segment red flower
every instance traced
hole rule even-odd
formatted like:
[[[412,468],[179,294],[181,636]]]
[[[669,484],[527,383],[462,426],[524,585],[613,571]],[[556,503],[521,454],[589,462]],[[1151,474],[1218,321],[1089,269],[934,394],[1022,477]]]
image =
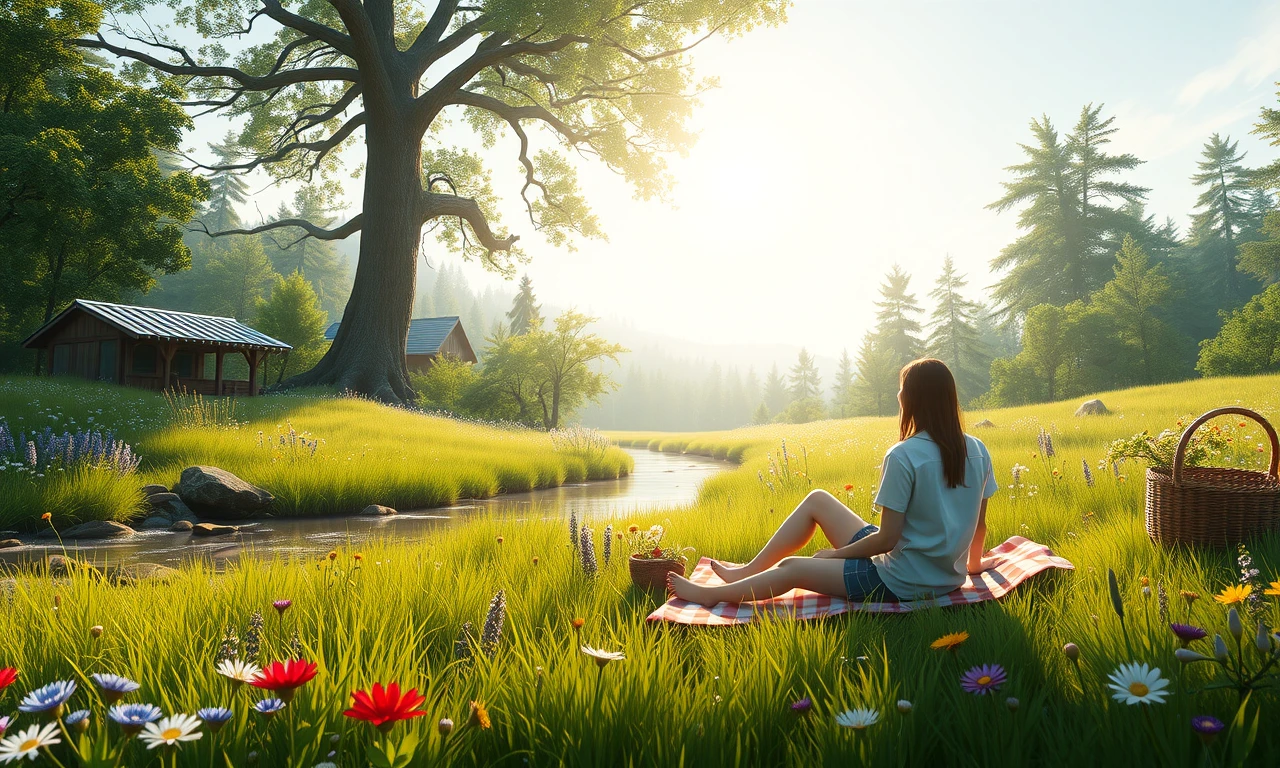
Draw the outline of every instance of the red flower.
[[[317,672],[317,667],[315,663],[299,659],[291,659],[283,662],[276,661],[265,667],[250,682],[253,686],[275,692],[279,698],[287,702],[291,700],[295,690],[314,678]]]
[[[392,682],[385,687],[380,683],[375,683],[369,692],[357,691],[352,694],[353,706],[344,712],[344,716],[365,721],[385,732],[390,730],[396,722],[426,715],[425,711],[417,708],[425,702],[425,697],[419,695],[416,689],[410,689],[402,694],[397,683]]]
[[[661,548],[656,548],[651,552],[652,557],[657,558],[661,558],[663,553]]]
[[[854,486],[851,484],[845,484],[843,489],[847,492],[852,490]]]
[[[12,685],[17,680],[18,674],[17,669],[10,667],[0,668],[0,691]]]

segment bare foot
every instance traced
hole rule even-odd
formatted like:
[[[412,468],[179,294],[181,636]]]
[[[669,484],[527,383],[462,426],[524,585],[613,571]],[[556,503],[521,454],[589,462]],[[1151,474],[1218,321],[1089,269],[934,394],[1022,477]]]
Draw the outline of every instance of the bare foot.
[[[745,572],[746,566],[730,566],[714,560],[711,563],[712,570],[726,583],[732,583],[746,577],[751,574]]]
[[[719,601],[712,596],[712,588],[696,584],[684,577],[673,573],[669,575],[668,584],[675,596],[690,602],[708,607],[716,605]]]

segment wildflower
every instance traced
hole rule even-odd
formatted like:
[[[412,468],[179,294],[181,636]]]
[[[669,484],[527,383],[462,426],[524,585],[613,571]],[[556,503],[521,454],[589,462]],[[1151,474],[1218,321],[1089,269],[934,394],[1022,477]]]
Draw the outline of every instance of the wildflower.
[[[579,617],[575,617],[571,623],[573,628],[576,632],[581,630],[585,623],[584,619]]]
[[[448,736],[452,731],[454,727],[454,722],[448,718],[442,718],[437,725],[437,729],[441,736]]]
[[[594,577],[598,569],[595,553],[595,549],[592,529],[589,526],[583,525],[580,530],[579,553],[584,572],[589,577]]]
[[[491,601],[482,630],[480,641],[482,649],[486,655],[492,658],[496,652],[500,641],[506,614],[505,591],[500,589],[494,596]]]
[[[639,532],[639,527],[633,524],[628,527],[628,532],[633,534]]]
[[[1228,612],[1228,629],[1232,636],[1239,642],[1243,634],[1243,627],[1239,613],[1234,606]]]
[[[579,532],[577,510],[572,508],[569,520],[569,525],[570,545],[575,548],[579,548]]]
[[[504,537],[500,536],[496,536],[496,540],[498,544],[502,544],[504,541]]]
[[[115,674],[93,673],[91,678],[101,691],[103,700],[109,704],[116,703],[126,695],[139,689],[140,685],[133,681]]]
[[[215,733],[221,729],[233,717],[233,713],[230,709],[223,707],[200,708],[196,713],[196,717],[200,719],[211,733]]]
[[[946,634],[932,642],[930,646],[932,650],[945,650],[954,651],[970,637],[967,631],[960,631]]]
[[[794,702],[790,706],[792,712],[803,715],[804,714],[808,714],[811,710],[813,705],[811,700],[809,697],[805,697]]]
[[[1158,607],[1160,622],[1168,622],[1169,616],[1169,603],[1168,594],[1162,580],[1157,585]]]
[[[455,659],[460,660],[469,660],[473,655],[471,630],[472,626],[470,622],[464,622],[455,641],[454,646]]]
[[[0,691],[2,691],[11,685],[17,680],[18,672],[16,668],[8,667],[0,668]]]
[[[425,710],[417,709],[427,700],[414,689],[410,689],[402,694],[398,684],[393,682],[384,687],[381,683],[375,683],[369,692],[357,691],[352,694],[353,706],[342,713],[347,717],[367,722],[384,733],[389,732],[396,722],[426,715]]]
[[[539,557],[537,556],[533,556],[532,559],[532,563],[534,566],[538,565],[539,561]]]
[[[1265,626],[1262,622],[1259,622],[1257,631],[1255,637],[1255,646],[1264,656],[1270,654],[1272,648],[1269,628]]]
[[[1161,676],[1160,668],[1149,668],[1146,663],[1123,664],[1109,676],[1109,687],[1114,691],[1113,697],[1116,701],[1131,705],[1137,704],[1162,703],[1168,694],[1165,690],[1170,683]]]
[[[216,668],[217,673],[229,679],[235,688],[245,683],[253,681],[262,670],[255,664],[232,658],[221,661]]]
[[[40,749],[46,749],[62,742],[58,735],[58,723],[47,723],[42,727],[38,725],[33,725],[0,741],[0,761],[7,763],[24,758],[34,760],[38,755]]]
[[[1229,659],[1229,651],[1225,642],[1220,635],[1215,634],[1213,643],[1214,647],[1214,654],[1215,658],[1224,663]]]
[[[1012,712],[1016,712],[1020,706],[1020,702],[1017,698],[1013,697],[1008,697],[1005,701],[1006,707]]]
[[[41,515],[41,520],[46,522],[50,520],[51,518],[51,513],[47,512],[46,512]]]
[[[603,559],[605,567],[609,565],[611,558],[613,533],[611,524],[606,526],[603,539]]]
[[[1205,744],[1209,744],[1216,738],[1217,734],[1225,728],[1225,724],[1213,716],[1205,715],[1192,717],[1191,724],[1192,728]]]
[[[845,484],[843,489],[847,492],[851,491],[854,487],[853,484]]]
[[[154,749],[160,746],[173,746],[181,742],[195,741],[201,738],[203,734],[198,731],[200,720],[190,715],[184,714],[179,714],[162,719],[157,723],[147,723],[139,738],[146,743],[148,749]]]
[[[250,662],[257,662],[259,653],[262,629],[265,625],[260,611],[255,611],[251,616],[245,632],[244,645],[244,651],[245,659]]]
[[[1180,590],[1180,596],[1182,597],[1189,607],[1197,600],[1199,599],[1200,595],[1196,592],[1185,590]]]
[[[328,560],[333,561],[337,560],[338,554],[336,550],[331,550],[327,556]]]
[[[1006,674],[1003,668],[997,664],[991,664],[971,667],[961,678],[961,688],[967,692],[977,695],[983,695],[994,690],[998,690],[1006,681]]]
[[[601,650],[588,646],[581,646],[580,650],[586,655],[594,660],[598,666],[602,669],[612,661],[626,660],[623,652],[613,652]]]
[[[101,625],[95,625],[89,628],[89,633],[92,639],[99,639],[102,635],[104,631],[104,627]]]
[[[1280,596],[1280,581],[1274,581],[1270,583],[1268,588],[1263,591],[1266,596]]]
[[[908,700],[902,699],[904,700],[898,700],[896,705],[899,713],[904,715],[909,714],[913,711],[913,704]]]
[[[108,710],[108,717],[118,724],[126,735],[132,735],[141,731],[146,724],[154,722],[162,717],[161,709],[152,704],[142,703],[144,704],[119,704],[112,707]]]
[[[1094,479],[1089,465],[1087,460],[1082,459],[1082,467],[1085,480],[1088,487],[1094,487]]]
[[[291,659],[282,662],[278,661],[271,663],[256,675],[249,683],[253,686],[274,692],[286,703],[290,701],[297,689],[315,677],[317,670],[316,663],[298,659]]]
[[[1117,580],[1114,570],[1108,567],[1108,585],[1110,597],[1113,609],[1123,623],[1124,618],[1124,611]]]
[[[63,719],[63,725],[79,733],[83,733],[87,731],[90,725],[90,714],[89,710],[77,710],[66,715]]]
[[[0,716],[0,738],[4,735],[12,723],[12,719],[8,716]]]
[[[483,730],[491,728],[491,721],[487,709],[482,701],[474,700],[470,702],[470,711],[467,725],[473,727],[477,727]]]
[[[1169,626],[1174,635],[1178,638],[1183,648],[1188,647],[1189,643],[1207,637],[1207,632],[1203,629],[1192,625],[1177,623],[1171,623]]]
[[[23,699],[18,708],[22,712],[30,714],[47,714],[55,718],[60,716],[65,705],[78,688],[74,681],[56,681],[30,692]]]
[[[281,617],[292,605],[292,600],[288,599],[280,599],[273,601],[272,605]]]
[[[858,731],[864,730],[878,722],[879,714],[877,710],[868,708],[856,708],[842,712],[835,717],[838,725]]]
[[[1150,583],[1149,578],[1144,576],[1145,577],[1140,577],[1140,585],[1144,587],[1148,587]]]
[[[216,659],[219,664],[228,660],[234,660],[238,655],[239,643],[239,639],[233,626],[228,625],[223,636]]]
[[[253,704],[253,710],[261,714],[268,720],[281,711],[286,707],[286,702],[280,698],[268,698],[259,701]]]
[[[353,560],[359,563],[363,560],[363,556],[361,552],[356,552],[351,555]],[[501,543],[501,537],[499,537],[499,543]]]
[[[1184,664],[1200,661],[1209,661],[1213,660],[1212,658],[1186,648],[1180,648],[1175,650],[1174,655],[1177,660]]]

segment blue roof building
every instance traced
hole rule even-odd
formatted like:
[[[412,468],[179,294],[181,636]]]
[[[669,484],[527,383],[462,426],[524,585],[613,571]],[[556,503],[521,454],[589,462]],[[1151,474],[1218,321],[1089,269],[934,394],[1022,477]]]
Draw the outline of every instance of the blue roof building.
[[[449,355],[470,363],[478,362],[475,354],[458,316],[416,318],[411,320],[406,343],[406,364],[410,370],[425,372],[440,355]],[[331,341],[337,337],[341,321],[332,323],[326,330],[325,338]]]

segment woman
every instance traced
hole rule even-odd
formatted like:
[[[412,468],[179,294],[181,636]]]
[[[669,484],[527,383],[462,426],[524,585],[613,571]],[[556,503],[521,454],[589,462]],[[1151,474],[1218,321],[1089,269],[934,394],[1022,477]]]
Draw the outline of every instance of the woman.
[[[981,441],[964,433],[954,378],[945,364],[935,359],[920,359],[905,365],[900,374],[900,440],[885,455],[881,483],[874,502],[881,510],[881,526],[869,524],[826,491],[812,491],[750,562],[736,567],[713,562],[712,568],[727,584],[707,587],[673,575],[670,582],[676,596],[703,605],[764,599],[799,588],[848,599],[853,602],[920,599],[946,594],[964,583],[966,575],[984,571],[986,501],[997,491],[990,455]],[[791,556],[808,543],[819,526],[830,542],[848,542],[838,548],[820,550],[811,557]]]

